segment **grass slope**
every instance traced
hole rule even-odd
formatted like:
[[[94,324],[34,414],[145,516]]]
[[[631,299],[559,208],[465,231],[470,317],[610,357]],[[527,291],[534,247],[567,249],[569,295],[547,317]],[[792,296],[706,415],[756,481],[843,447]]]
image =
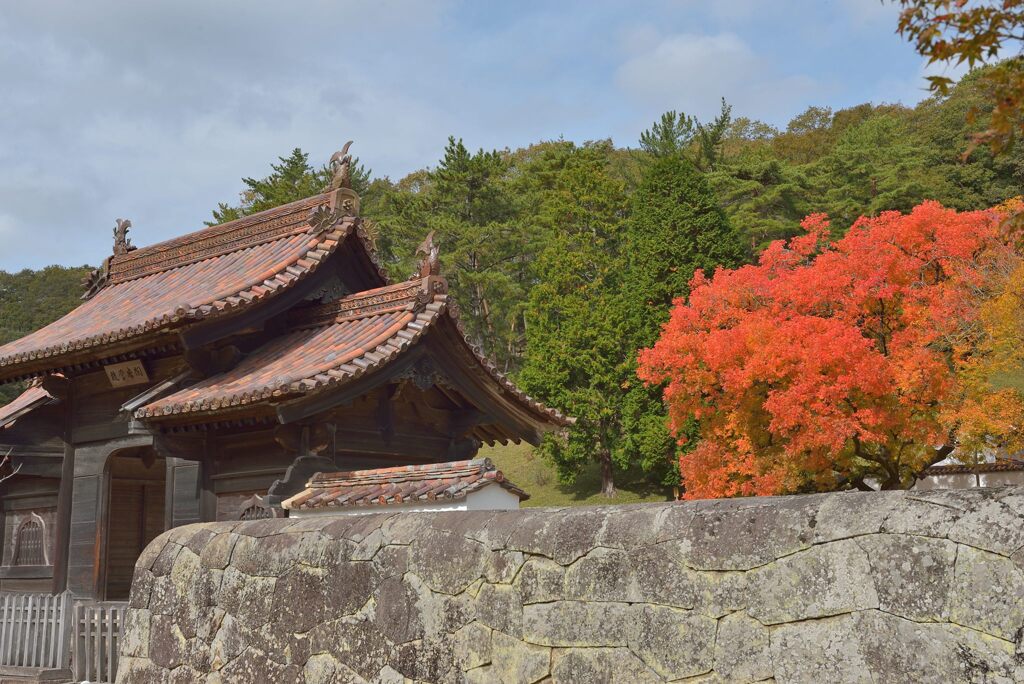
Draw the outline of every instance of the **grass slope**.
[[[520,445],[485,447],[480,450],[479,457],[489,457],[509,480],[528,492],[532,497],[523,503],[523,507],[541,507],[620,504],[664,501],[672,499],[672,489],[655,487],[639,479],[621,476],[616,479],[618,494],[615,498],[605,498],[600,493],[600,473],[596,462],[587,468],[572,485],[560,485],[554,467],[539,455],[535,454],[531,446],[525,443]]]

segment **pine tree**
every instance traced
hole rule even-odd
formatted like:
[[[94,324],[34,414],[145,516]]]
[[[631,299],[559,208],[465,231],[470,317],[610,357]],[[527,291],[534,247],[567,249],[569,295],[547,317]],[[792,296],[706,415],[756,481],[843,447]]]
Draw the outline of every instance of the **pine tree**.
[[[678,483],[676,441],[667,430],[667,415],[661,400],[660,388],[643,386],[636,377],[636,350],[652,346],[667,319],[673,300],[688,293],[690,281],[698,268],[710,273],[719,266],[734,267],[742,263],[746,256],[740,233],[730,225],[706,179],[690,162],[677,155],[657,159],[652,162],[632,199],[632,212],[623,236],[623,253],[627,266],[621,293],[629,349],[634,351],[626,362],[628,370],[623,385],[622,440],[614,456],[618,463],[637,463],[644,471],[666,483]]]
[[[242,178],[246,188],[240,195],[240,203],[235,206],[222,203],[212,212],[214,220],[207,225],[219,224],[315,195],[324,191],[332,176],[332,171],[325,165],[317,169],[309,164],[308,154],[296,147],[288,157],[279,157],[279,164],[271,164],[272,173],[262,179]],[[355,159],[352,166],[351,179],[353,190],[360,194],[364,193],[369,186],[371,173]]]
[[[614,497],[613,455],[622,439],[621,416],[623,362],[629,351],[623,347],[619,301],[616,296],[622,272],[617,250],[628,205],[623,184],[608,174],[608,144],[572,149],[549,191],[545,192],[535,220],[546,228],[547,242],[534,267],[538,281],[531,293],[526,317],[527,341],[523,368],[517,379],[526,390],[577,418],[567,435],[548,435],[542,450],[554,462],[563,481],[572,482],[586,464],[597,461],[601,469],[603,494]]]

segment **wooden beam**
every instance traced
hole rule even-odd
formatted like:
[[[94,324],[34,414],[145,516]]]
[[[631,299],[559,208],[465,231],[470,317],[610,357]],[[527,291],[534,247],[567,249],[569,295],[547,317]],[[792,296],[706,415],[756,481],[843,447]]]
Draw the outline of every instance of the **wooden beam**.
[[[478,409],[492,417],[494,423],[502,426],[512,434],[521,436],[532,444],[539,445],[541,436],[535,426],[518,418],[510,408],[506,399],[493,395],[486,388],[459,359],[454,356],[453,351],[446,345],[450,340],[434,337],[424,340],[430,350],[431,357],[457,390]]]
[[[383,368],[365,375],[353,382],[347,383],[336,389],[324,389],[301,398],[280,404],[276,409],[279,422],[283,424],[298,422],[346,403],[392,381],[396,377],[412,366],[424,353],[422,348],[418,346],[400,355],[397,360],[388,364]]]

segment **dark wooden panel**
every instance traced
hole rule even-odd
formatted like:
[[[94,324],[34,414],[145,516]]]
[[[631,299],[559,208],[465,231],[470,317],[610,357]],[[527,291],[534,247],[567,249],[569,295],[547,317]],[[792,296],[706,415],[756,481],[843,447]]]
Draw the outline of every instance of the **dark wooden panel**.
[[[169,460],[169,478],[171,494],[170,509],[170,528],[202,521],[200,501],[201,491],[201,480],[200,463],[194,462]]]

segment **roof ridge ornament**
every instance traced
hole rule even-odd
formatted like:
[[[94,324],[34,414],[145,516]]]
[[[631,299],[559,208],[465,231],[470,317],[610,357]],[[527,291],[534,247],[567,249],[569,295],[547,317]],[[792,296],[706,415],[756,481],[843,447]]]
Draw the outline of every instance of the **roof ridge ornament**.
[[[360,199],[358,195],[351,187],[351,173],[352,157],[348,151],[353,142],[349,140],[343,148],[332,155],[329,162],[329,166],[332,172],[332,178],[325,191],[330,195],[328,202],[316,207],[310,212],[308,221],[314,232],[318,233],[333,225],[346,216],[358,216],[360,208]]]
[[[417,248],[415,252],[416,255],[423,255],[418,263],[417,272],[413,275],[411,279],[416,279],[440,275],[439,247],[435,244],[434,239],[435,231],[431,230],[423,241]]]
[[[113,231],[114,241],[113,254],[116,256],[126,254],[135,249],[127,235],[128,231],[132,224],[130,219],[117,218],[115,221],[115,227]]]
[[[87,300],[94,296],[108,284],[110,277],[110,269],[111,261],[118,256],[124,255],[136,249],[128,236],[128,231],[132,225],[130,219],[116,218],[113,232],[114,242],[112,255],[106,258],[99,268],[92,270],[82,281],[82,285],[85,292],[80,299]]]
[[[341,150],[334,153],[330,158],[329,165],[333,173],[331,181],[328,190],[337,190],[343,188],[351,189],[351,169],[352,157],[348,151],[353,142],[351,139],[344,146]]]

